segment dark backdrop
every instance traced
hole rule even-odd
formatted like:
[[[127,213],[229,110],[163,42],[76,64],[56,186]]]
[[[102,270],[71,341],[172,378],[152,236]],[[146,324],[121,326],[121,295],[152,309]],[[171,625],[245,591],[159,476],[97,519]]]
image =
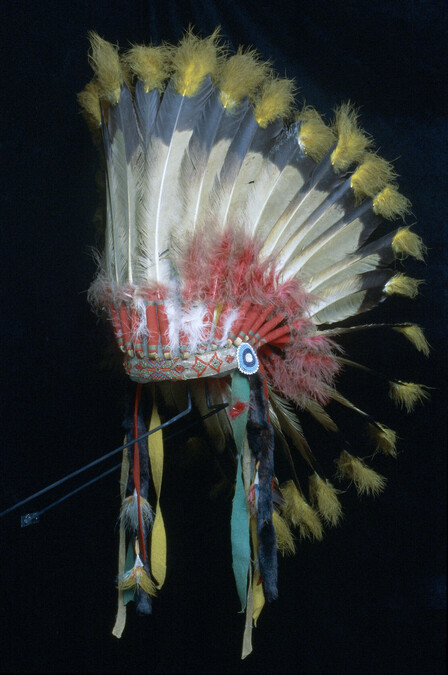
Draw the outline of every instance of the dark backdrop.
[[[108,477],[48,513],[38,526],[21,529],[18,512],[0,520],[2,571],[0,670],[8,672],[179,672],[438,673],[444,671],[445,524],[447,227],[446,222],[446,65],[447,3],[425,0],[387,2],[271,0],[210,1],[192,0],[42,2],[3,3],[1,27],[2,71],[1,273],[2,329],[2,445],[0,506],[4,508],[121,443],[124,381],[106,368],[106,338],[86,302],[86,292],[95,270],[88,248],[98,241],[93,218],[98,200],[95,184],[97,157],[74,98],[89,78],[87,31],[92,28],[112,42],[177,41],[190,22],[206,36],[217,24],[234,46],[252,44],[281,71],[296,79],[301,97],[329,116],[334,105],[349,98],[361,106],[363,125],[375,138],[384,156],[397,163],[402,191],[411,198],[419,229],[429,248],[428,266],[410,265],[411,272],[426,279],[420,299],[403,305],[401,317],[424,324],[434,351],[428,361],[399,341],[372,339],[364,346],[365,358],[396,375],[433,386],[432,402],[407,419],[386,403],[370,401],[378,416],[400,432],[402,455],[384,468],[389,478],[388,490],[375,502],[345,498],[345,523],[319,544],[302,544],[295,558],[280,562],[279,600],[264,610],[254,637],[255,653],[243,663],[239,659],[243,622],[233,584],[228,536],[228,504],[209,504],[198,467],[182,467],[166,479],[173,482],[166,511],[170,550],[168,579],[149,619],[138,620],[130,610],[125,635],[119,642],[110,635],[115,613],[116,517],[119,505],[118,473]],[[358,395],[374,398],[364,384]],[[21,511],[34,510],[49,502],[41,501]]]

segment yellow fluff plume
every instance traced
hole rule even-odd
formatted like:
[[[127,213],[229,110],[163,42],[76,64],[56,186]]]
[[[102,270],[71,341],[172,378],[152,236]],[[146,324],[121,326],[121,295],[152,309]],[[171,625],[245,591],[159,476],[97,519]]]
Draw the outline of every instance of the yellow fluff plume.
[[[282,555],[293,555],[295,552],[295,544],[293,535],[288,524],[284,518],[274,510],[273,515],[273,524],[276,532],[277,548]]]
[[[282,509],[285,517],[293,526],[299,527],[300,537],[303,538],[322,540],[323,536],[323,527],[318,515],[304,499],[300,494],[296,486],[293,481],[287,481],[280,489],[285,500],[285,504]]]
[[[256,91],[268,74],[269,70],[269,65],[260,61],[257,53],[253,50],[244,51],[240,46],[237,53],[224,62],[220,73],[218,85],[220,90],[220,97],[222,105],[229,111],[233,109],[246,96],[252,99]]]
[[[255,104],[254,115],[256,120],[260,127],[265,128],[277,118],[288,116],[291,112],[294,100],[294,81],[284,78],[269,77],[263,84],[260,95]]]
[[[353,163],[361,161],[367,148],[371,146],[372,142],[358,126],[358,114],[349,102],[340,106],[335,112],[335,116],[334,129],[338,137],[337,145],[331,156],[331,161],[336,173],[344,171],[350,167]]]
[[[311,157],[314,161],[319,162],[330,148],[335,140],[335,135],[334,130],[325,124],[320,114],[313,107],[305,106],[297,117],[297,121],[300,122],[299,137],[299,144],[303,153]]]
[[[82,109],[82,112],[90,129],[95,130],[101,126],[101,113],[99,95],[99,86],[97,80],[92,79],[81,92],[77,94],[77,99]]]
[[[403,227],[398,230],[392,241],[392,248],[396,257],[404,258],[410,255],[411,256],[421,261],[424,261],[424,257],[427,253],[427,249],[422,240],[418,235],[410,231],[409,227]]]
[[[398,381],[396,382],[390,381],[389,397],[402,408],[405,408],[408,413],[412,411],[417,403],[420,403],[429,398],[429,394],[426,386],[409,382]]]
[[[381,451],[392,456],[396,457],[396,448],[397,436],[396,432],[380,423],[376,422],[375,424],[370,424],[369,427],[370,434],[377,444],[377,451]]]
[[[359,458],[354,457],[344,450],[337,461],[338,470],[337,474],[339,478],[347,478],[353,482],[357,490],[360,495],[365,494],[375,496],[384,490],[386,483],[386,478],[376,472],[372,469],[366,466],[364,462]]]
[[[219,32],[217,28],[209,38],[202,39],[197,36],[190,30],[185,34],[178,47],[172,50],[172,66],[174,71],[172,79],[176,91],[184,96],[192,97],[197,93],[205,78],[209,73],[212,78],[216,75],[219,64],[219,56],[220,50],[218,46]]]
[[[323,479],[315,472],[309,479],[309,492],[312,503],[327,524],[337,526],[342,516],[342,507],[336,495],[342,491],[336,489],[327,479]]]
[[[91,47],[91,52],[89,56],[89,61],[94,72],[98,80],[100,97],[105,99],[113,104],[118,102],[120,95],[121,87],[125,81],[124,74],[120,62],[118,48],[100,37],[98,34],[92,31],[89,36]]]
[[[156,596],[156,588],[154,582],[149,577],[143,566],[137,564],[131,570],[125,573],[119,581],[119,589],[123,591],[128,590],[136,590],[141,588],[145,593],[152,596]]]
[[[388,185],[373,199],[373,210],[375,214],[390,220],[397,218],[404,218],[405,215],[411,213],[411,203],[406,197],[402,195],[394,185]]]
[[[398,273],[391,278],[386,284],[383,291],[388,295],[392,295],[396,294],[405,296],[410,298],[414,298],[418,295],[419,287],[423,281],[408,277],[402,273]]]
[[[410,324],[403,326],[398,326],[394,327],[394,330],[404,335],[414,346],[417,350],[421,352],[428,358],[430,351],[430,346],[425,336],[422,328],[416,324]]]
[[[355,199],[359,201],[366,197],[372,197],[395,177],[394,169],[391,164],[384,159],[373,153],[369,152],[363,156],[362,162],[352,174],[350,183],[355,195]]]
[[[123,56],[122,60],[132,73],[138,77],[143,83],[146,93],[157,88],[161,93],[164,88],[164,84],[170,73],[170,51],[167,47],[161,46],[153,46],[135,45]]]

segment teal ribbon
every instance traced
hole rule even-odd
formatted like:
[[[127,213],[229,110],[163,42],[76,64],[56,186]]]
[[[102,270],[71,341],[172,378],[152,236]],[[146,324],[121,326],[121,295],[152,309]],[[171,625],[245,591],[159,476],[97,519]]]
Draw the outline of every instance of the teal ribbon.
[[[247,596],[247,584],[250,561],[250,540],[249,521],[246,503],[246,497],[242,475],[242,459],[248,413],[248,405],[243,412],[233,420],[233,432],[238,454],[236,485],[232,506],[231,525],[232,564],[237,590],[241,603],[241,612],[245,611]],[[242,375],[238,370],[232,376],[232,402],[239,401],[249,403],[250,388],[248,378]]]

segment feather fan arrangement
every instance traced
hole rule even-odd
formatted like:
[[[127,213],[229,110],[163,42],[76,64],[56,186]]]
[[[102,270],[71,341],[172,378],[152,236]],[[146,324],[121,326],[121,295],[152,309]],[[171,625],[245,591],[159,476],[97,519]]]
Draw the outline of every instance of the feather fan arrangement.
[[[420,327],[411,323],[365,324],[357,318],[392,295],[415,297],[421,282],[404,275],[394,262],[410,256],[423,261],[426,247],[406,223],[384,228],[384,221],[402,220],[410,211],[410,202],[398,191],[394,168],[374,151],[372,139],[359,127],[358,114],[351,104],[340,105],[330,125],[312,108],[294,109],[294,82],[279,77],[251,50],[240,49],[230,57],[216,33],[203,40],[189,30],[177,46],[134,46],[125,54],[92,32],[90,60],[95,76],[78,98],[91,128],[101,131],[105,158],[107,217],[104,252],[89,295],[92,305],[106,313],[123,356],[125,372],[137,384],[133,419],[127,421],[128,442],[160,426],[158,403],[165,382],[188,382],[197,409],[206,413],[208,399],[228,407],[203,422],[217,452],[230,448],[234,465],[231,540],[236,588],[246,619],[242,657],[251,652],[251,633],[265,602],[277,597],[277,553],[295,552],[294,528],[300,538],[322,539],[324,527],[337,525],[343,515],[338,489],[324,473],[302,429],[301,414],[309,415],[334,438],[338,453],[334,480],[353,486],[360,495],[378,495],[387,482],[364,458],[356,456],[327,410],[328,404],[345,407],[365,421],[373,438],[364,455],[396,455],[397,434],[346,398],[335,387],[340,370],[354,365],[337,341],[345,334],[394,329],[427,357],[430,348]],[[160,429],[123,452],[120,540],[119,603],[114,633],[119,638],[124,628],[127,602],[134,599],[139,613],[150,613],[152,598],[164,584],[166,569],[166,537],[160,501],[163,470],[163,435]],[[390,398],[408,412],[429,395],[424,385],[400,381],[390,381]],[[280,487],[274,467],[274,448],[288,457],[291,478]],[[301,458],[309,474],[309,486],[302,488],[295,468]],[[147,413],[141,403],[143,386],[151,392],[152,409]]]

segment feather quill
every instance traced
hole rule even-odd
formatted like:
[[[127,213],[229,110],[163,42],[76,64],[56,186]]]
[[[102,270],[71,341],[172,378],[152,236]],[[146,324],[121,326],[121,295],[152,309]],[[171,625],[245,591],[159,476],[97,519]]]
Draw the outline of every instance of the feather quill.
[[[309,466],[314,469],[314,463],[315,459],[311,450],[305,438],[302,427],[292,404],[277,394],[269,387],[269,395],[270,401],[282,429],[291,440]]]

